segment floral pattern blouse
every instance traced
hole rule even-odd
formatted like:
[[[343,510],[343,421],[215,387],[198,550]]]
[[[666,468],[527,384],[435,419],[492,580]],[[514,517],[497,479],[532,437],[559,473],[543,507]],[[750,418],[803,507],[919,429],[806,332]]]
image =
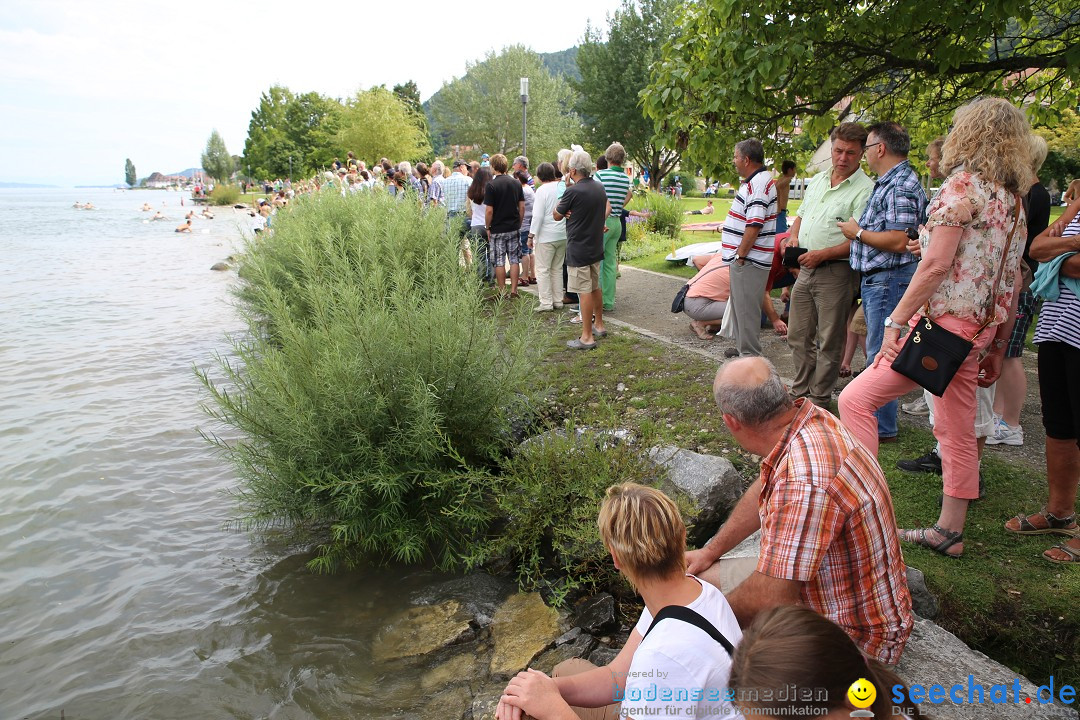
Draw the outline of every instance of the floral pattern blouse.
[[[1013,283],[1026,239],[1026,219],[1022,206],[999,285],[994,315],[989,318],[989,308],[992,298],[992,283],[998,272],[1005,246],[1014,222],[1014,211],[1019,199],[999,184],[987,181],[978,175],[959,169],[947,178],[928,208],[928,218],[920,233],[920,243],[924,253],[929,244],[932,229],[937,226],[962,227],[962,233],[951,269],[929,300],[931,318],[946,314],[981,325],[989,319],[992,327],[1008,320],[1014,289]]]

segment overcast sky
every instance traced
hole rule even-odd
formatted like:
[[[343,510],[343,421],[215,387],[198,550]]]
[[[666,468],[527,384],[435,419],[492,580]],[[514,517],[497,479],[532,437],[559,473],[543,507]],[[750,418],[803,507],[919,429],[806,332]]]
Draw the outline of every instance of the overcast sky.
[[[186,0],[172,3],[116,0],[5,0],[0,18],[0,181],[70,185],[123,183],[124,158],[131,158],[141,178],[155,171],[170,173],[197,165],[208,136],[216,127],[232,154],[241,155],[251,113],[263,92],[276,82],[298,92],[314,91],[337,98],[377,85],[416,81],[424,100],[490,50],[521,43],[538,52],[559,51],[579,43],[588,21],[605,28],[607,16],[622,0],[561,0],[476,4],[426,0],[328,3],[267,0],[252,2]]]

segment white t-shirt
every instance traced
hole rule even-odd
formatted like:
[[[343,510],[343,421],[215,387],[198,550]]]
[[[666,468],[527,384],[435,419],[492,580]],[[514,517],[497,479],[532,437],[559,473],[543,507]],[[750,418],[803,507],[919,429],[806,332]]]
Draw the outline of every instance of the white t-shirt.
[[[486,225],[486,212],[487,206],[482,203],[472,203],[471,227],[478,231],[483,230]]]
[[[731,658],[723,646],[698,627],[677,619],[671,618],[662,621],[642,642],[634,653],[625,683],[625,691],[621,700],[621,716],[641,720],[652,718],[691,720],[698,718],[743,718],[737,709],[727,700]],[[712,585],[698,580],[702,587],[700,596],[687,606],[704,617],[735,647],[741,641],[742,633],[736,618],[722,593]],[[634,629],[644,636],[654,618],[646,607]]]

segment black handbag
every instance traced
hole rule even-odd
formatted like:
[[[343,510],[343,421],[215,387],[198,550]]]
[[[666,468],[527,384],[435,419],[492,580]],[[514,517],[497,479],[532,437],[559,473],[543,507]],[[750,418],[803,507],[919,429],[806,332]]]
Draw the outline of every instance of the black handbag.
[[[711,269],[683,285],[674,297],[671,307],[671,313],[681,313],[684,309],[686,296],[692,284],[701,278],[713,271],[725,266],[721,265]]]
[[[929,316],[929,301],[926,306],[924,315],[918,319],[907,342],[903,346],[892,363],[892,369],[917,383],[937,397],[942,397],[949,384],[974,347],[974,342],[992,320],[997,300],[997,290],[1018,222],[1020,204],[1015,205],[1013,229],[1009,233],[997,275],[994,281],[987,320],[970,339],[959,336],[938,325]]]

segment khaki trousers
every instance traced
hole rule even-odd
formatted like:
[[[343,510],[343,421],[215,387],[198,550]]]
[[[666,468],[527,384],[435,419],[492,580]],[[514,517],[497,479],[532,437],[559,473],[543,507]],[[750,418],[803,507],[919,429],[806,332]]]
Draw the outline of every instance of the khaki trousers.
[[[843,261],[801,270],[791,292],[788,328],[788,343],[793,355],[795,371],[792,392],[796,397],[809,397],[811,401],[822,407],[827,407],[832,398],[832,393],[838,378],[851,307],[859,278],[847,262]]]

